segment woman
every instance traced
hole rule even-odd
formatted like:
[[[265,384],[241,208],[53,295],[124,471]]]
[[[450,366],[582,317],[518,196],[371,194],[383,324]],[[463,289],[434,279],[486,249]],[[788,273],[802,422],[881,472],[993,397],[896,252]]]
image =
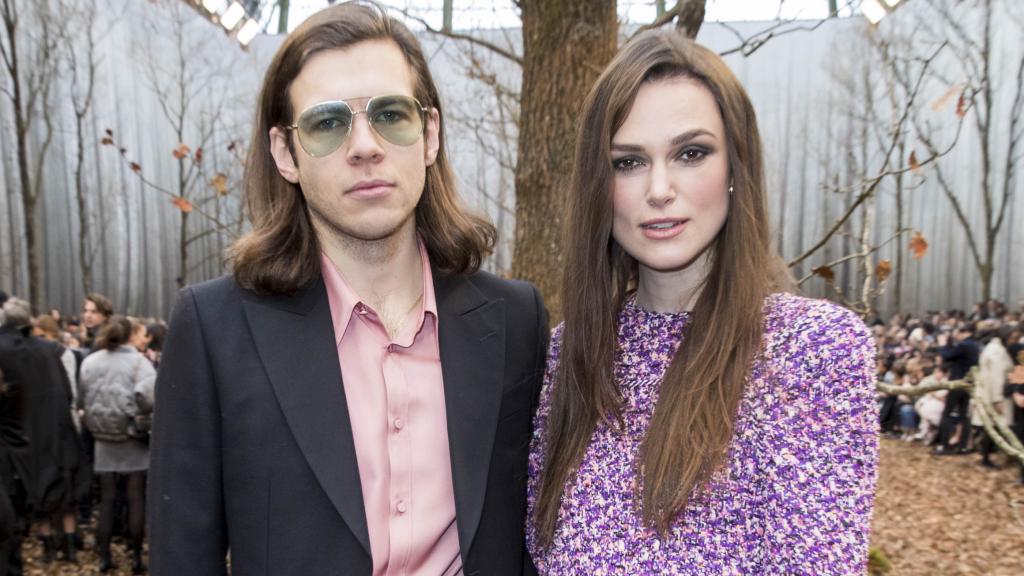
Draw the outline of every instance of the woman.
[[[754,112],[743,88],[716,54],[669,31],[642,32],[622,48],[584,103],[568,207],[567,261],[563,291],[565,323],[554,331],[530,456],[528,547],[541,574],[859,574],[864,572],[877,463],[877,417],[873,388],[874,348],[869,331],[854,314],[837,306],[778,292],[789,283],[771,248],[761,150]]]
[[[142,550],[145,518],[144,503],[145,474],[149,467],[149,449],[146,441],[133,436],[135,416],[152,410],[155,374],[153,366],[140,351],[147,341],[145,325],[123,316],[113,316],[101,330],[97,339],[97,351],[86,358],[82,365],[80,375],[81,395],[85,411],[85,424],[96,440],[94,470],[99,475],[101,488],[100,516],[96,539],[101,571],[106,572],[113,568],[110,547],[118,475],[126,475],[130,542],[133,558],[133,573],[143,573]]]

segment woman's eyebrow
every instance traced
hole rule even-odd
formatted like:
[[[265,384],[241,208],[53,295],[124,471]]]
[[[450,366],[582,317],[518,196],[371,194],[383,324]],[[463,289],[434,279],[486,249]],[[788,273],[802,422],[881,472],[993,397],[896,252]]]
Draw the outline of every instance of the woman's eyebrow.
[[[676,136],[670,142],[671,146],[677,146],[695,139],[701,136],[708,136],[712,138],[717,139],[714,133],[708,130],[701,128],[690,130]],[[633,144],[612,142],[610,147],[612,151],[631,152],[636,152],[643,151],[643,146]]]

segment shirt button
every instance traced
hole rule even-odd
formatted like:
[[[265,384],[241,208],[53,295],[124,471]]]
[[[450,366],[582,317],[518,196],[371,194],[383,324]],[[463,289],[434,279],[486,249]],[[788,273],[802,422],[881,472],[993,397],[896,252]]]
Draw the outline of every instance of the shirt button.
[[[396,418],[394,421],[394,426],[396,430],[402,430],[404,426],[404,421],[400,418]]]
[[[397,503],[396,508],[399,514],[404,514],[407,510],[407,505],[405,501],[400,499]]]

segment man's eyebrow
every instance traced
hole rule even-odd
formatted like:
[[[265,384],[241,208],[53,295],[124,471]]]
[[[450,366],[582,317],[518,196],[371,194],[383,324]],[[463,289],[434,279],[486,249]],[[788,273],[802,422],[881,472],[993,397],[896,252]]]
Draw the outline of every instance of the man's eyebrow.
[[[702,128],[692,129],[674,137],[669,144],[672,146],[677,146],[693,140],[701,136],[708,136],[714,139],[718,139],[713,132]],[[635,152],[642,151],[644,147],[634,144],[612,142],[611,146],[611,150],[625,152]]]

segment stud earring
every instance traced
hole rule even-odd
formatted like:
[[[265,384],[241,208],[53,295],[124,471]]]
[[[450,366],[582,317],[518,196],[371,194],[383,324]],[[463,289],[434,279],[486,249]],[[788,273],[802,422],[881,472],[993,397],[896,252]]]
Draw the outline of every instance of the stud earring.
[[[728,190],[728,191],[730,195],[734,192],[734,187],[731,183],[728,189]]]

